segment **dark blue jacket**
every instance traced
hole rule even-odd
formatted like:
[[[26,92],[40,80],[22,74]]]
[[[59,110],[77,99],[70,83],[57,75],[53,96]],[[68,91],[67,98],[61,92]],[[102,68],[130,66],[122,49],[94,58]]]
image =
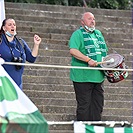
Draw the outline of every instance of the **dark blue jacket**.
[[[0,50],[0,57],[4,59],[6,63],[7,62],[13,62],[13,58],[16,57],[21,57],[22,59],[22,63],[25,63],[27,61],[31,63],[34,63],[36,59],[36,57],[33,57],[31,51],[31,50],[27,44],[22,38],[21,41],[15,37],[13,41],[12,42],[8,42],[8,41],[5,35],[3,33],[1,37]],[[16,83],[20,88],[21,90],[22,88],[22,77],[24,69],[24,66],[20,66],[22,67],[18,70],[17,70],[15,65],[10,65],[4,64],[3,66],[6,71],[10,76]]]

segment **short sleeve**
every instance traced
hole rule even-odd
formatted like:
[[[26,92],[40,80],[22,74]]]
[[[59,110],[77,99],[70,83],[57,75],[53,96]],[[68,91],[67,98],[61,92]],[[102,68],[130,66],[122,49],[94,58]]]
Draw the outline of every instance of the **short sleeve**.
[[[79,51],[80,44],[83,42],[80,42],[84,39],[82,39],[82,35],[80,30],[76,30],[75,33],[74,31],[71,37],[70,36],[69,45],[70,50],[71,48],[78,49]]]

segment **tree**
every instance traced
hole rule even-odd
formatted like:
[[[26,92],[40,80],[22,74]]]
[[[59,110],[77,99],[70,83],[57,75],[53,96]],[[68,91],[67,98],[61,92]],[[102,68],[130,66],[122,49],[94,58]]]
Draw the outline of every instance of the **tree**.
[[[5,0],[5,2],[14,2],[29,3],[39,3],[46,4],[61,5],[76,6],[84,6],[86,3],[88,7],[95,8],[111,9],[125,9],[123,10],[131,9],[132,7],[133,0]]]
[[[131,9],[131,2],[132,4],[131,0],[86,0],[88,7],[97,8],[112,9]]]

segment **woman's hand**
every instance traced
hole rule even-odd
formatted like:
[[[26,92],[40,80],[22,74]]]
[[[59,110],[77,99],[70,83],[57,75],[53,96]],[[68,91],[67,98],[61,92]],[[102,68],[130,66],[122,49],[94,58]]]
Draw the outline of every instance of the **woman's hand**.
[[[39,46],[41,42],[42,39],[37,35],[35,33],[34,38],[34,46],[32,52],[32,54],[35,58],[38,54]]]
[[[40,45],[42,39],[37,35],[35,33],[34,38],[34,44],[36,45]]]

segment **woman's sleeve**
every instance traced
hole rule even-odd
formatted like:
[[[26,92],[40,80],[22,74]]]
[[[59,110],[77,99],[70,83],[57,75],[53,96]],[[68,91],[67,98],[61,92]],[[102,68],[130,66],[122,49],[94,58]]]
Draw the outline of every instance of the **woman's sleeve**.
[[[26,42],[22,39],[22,41],[24,45],[24,50],[26,57],[26,61],[31,62],[29,63],[34,63],[36,59],[37,58],[33,56],[32,53],[31,49],[29,47]]]

